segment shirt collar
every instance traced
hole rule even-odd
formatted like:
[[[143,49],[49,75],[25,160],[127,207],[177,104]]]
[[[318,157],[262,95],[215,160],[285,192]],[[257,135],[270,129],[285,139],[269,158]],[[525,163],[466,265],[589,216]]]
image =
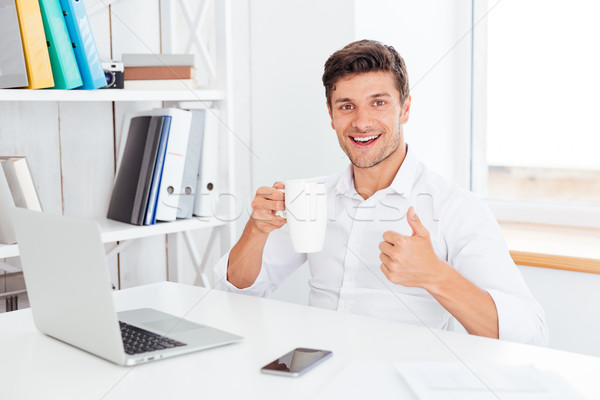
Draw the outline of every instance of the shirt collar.
[[[414,151],[407,146],[407,150],[405,158],[400,168],[390,186],[389,189],[408,198],[415,182],[416,171],[419,163]]]
[[[354,186],[353,171],[352,164],[349,164],[347,168],[343,171],[336,185],[335,190],[336,192],[352,198],[359,194],[356,191]]]
[[[411,190],[414,185],[415,176],[418,164],[418,160],[413,151],[407,145],[407,152],[402,164],[390,186],[387,189],[408,198],[410,194]],[[354,181],[352,163],[342,173],[335,187],[336,192],[347,196],[353,198],[360,195],[357,193],[354,185]]]

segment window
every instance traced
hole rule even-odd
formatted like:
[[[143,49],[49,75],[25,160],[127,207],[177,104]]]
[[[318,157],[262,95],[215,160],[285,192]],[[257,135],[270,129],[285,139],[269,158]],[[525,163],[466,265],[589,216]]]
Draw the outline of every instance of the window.
[[[589,0],[560,1],[556,0],[474,0],[473,93],[472,189],[505,211],[500,219],[523,219],[535,222],[560,223],[555,213],[563,214],[562,219],[573,225],[597,224],[598,217],[590,219],[584,215],[600,215],[600,84],[600,52],[597,44],[600,33],[600,2]],[[529,209],[520,216],[506,214],[507,209]],[[536,219],[529,211],[543,208],[545,214]],[[576,217],[568,216],[569,211],[575,213]]]

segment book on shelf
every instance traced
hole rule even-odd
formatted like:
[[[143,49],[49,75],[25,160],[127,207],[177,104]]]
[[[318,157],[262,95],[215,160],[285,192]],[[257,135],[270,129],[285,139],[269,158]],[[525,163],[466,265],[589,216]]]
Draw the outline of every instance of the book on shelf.
[[[122,53],[122,61],[125,67],[148,67],[181,66],[189,66],[193,67],[195,65],[194,54],[161,54],[139,53]]]
[[[78,67],[83,83],[78,89],[97,89],[106,86],[106,79],[91,28],[83,0],[60,0],[61,9],[62,9],[68,33],[71,41]]]
[[[124,88],[131,90],[198,90],[198,84],[194,76],[194,58],[193,54],[138,54],[126,53],[122,55],[125,72],[124,73]]]
[[[16,0],[16,5],[20,28],[28,80],[28,89],[33,89],[50,88],[54,86],[54,82],[40,8],[38,0]]]
[[[135,80],[158,80],[181,79],[190,79],[194,78],[194,68],[191,66],[147,66],[143,67],[124,67],[124,81]]]
[[[14,0],[0,0],[0,36],[3,40],[0,40],[0,88],[11,88],[24,87],[28,86],[27,72],[23,50],[19,21],[16,8],[16,4]]]
[[[7,184],[13,200],[14,206],[24,208],[38,211],[42,211],[42,209],[39,197],[26,157],[20,156],[0,156],[0,161],[2,172]]]
[[[213,217],[217,209],[219,192],[218,175],[218,159],[219,131],[221,124],[219,113],[217,109],[208,108],[205,113],[204,130],[201,151],[199,171],[197,175],[197,187],[194,205],[193,215],[204,217]]]
[[[124,81],[124,89],[133,90],[198,90],[198,85],[196,79],[167,79],[165,80],[136,80]]]
[[[59,89],[72,89],[80,86],[83,84],[65,21],[61,7],[58,1],[54,0],[39,0],[39,2],[46,39],[48,43],[48,49],[50,58],[52,73],[54,80],[54,88]]]
[[[136,225],[143,225],[151,189],[152,181],[163,125],[168,118],[170,123],[170,117],[160,116],[139,116],[131,119],[124,149],[120,158],[118,170],[111,197],[107,218]]]

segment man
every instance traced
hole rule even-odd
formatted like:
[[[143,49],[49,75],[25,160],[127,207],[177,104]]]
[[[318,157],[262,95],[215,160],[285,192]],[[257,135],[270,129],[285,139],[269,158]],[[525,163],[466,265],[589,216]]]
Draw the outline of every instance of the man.
[[[309,254],[294,253],[282,218],[275,214],[284,207],[283,183],[277,182],[271,187],[260,187],[252,204],[253,211],[239,241],[216,267],[220,274],[228,276],[224,286],[229,290],[264,296],[270,292],[299,266],[308,260],[311,272],[309,301],[311,305],[444,329],[466,329],[470,334],[536,344],[547,344],[547,331],[543,311],[531,294],[509,255],[501,231],[486,205],[474,195],[447,182],[424,167],[404,141],[403,126],[409,119],[411,100],[405,63],[393,48],[374,41],[362,40],[348,45],[335,53],[327,60],[323,77],[331,126],[336,131],[339,143],[351,162],[347,170],[327,179],[328,209],[329,218],[323,251]]]

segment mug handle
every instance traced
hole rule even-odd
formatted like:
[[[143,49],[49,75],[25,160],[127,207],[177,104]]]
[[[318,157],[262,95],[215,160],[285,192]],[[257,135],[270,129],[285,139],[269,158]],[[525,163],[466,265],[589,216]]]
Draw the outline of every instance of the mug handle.
[[[276,211],[275,215],[285,219],[287,219],[287,210],[280,210]],[[277,190],[278,190],[285,194],[285,189],[286,188],[282,189],[277,188]]]
[[[311,197],[310,198],[310,207],[309,211],[310,217],[310,221],[316,221],[317,217],[317,194],[316,189],[314,193],[311,192],[311,187],[309,183],[308,182],[305,186],[306,194]]]

